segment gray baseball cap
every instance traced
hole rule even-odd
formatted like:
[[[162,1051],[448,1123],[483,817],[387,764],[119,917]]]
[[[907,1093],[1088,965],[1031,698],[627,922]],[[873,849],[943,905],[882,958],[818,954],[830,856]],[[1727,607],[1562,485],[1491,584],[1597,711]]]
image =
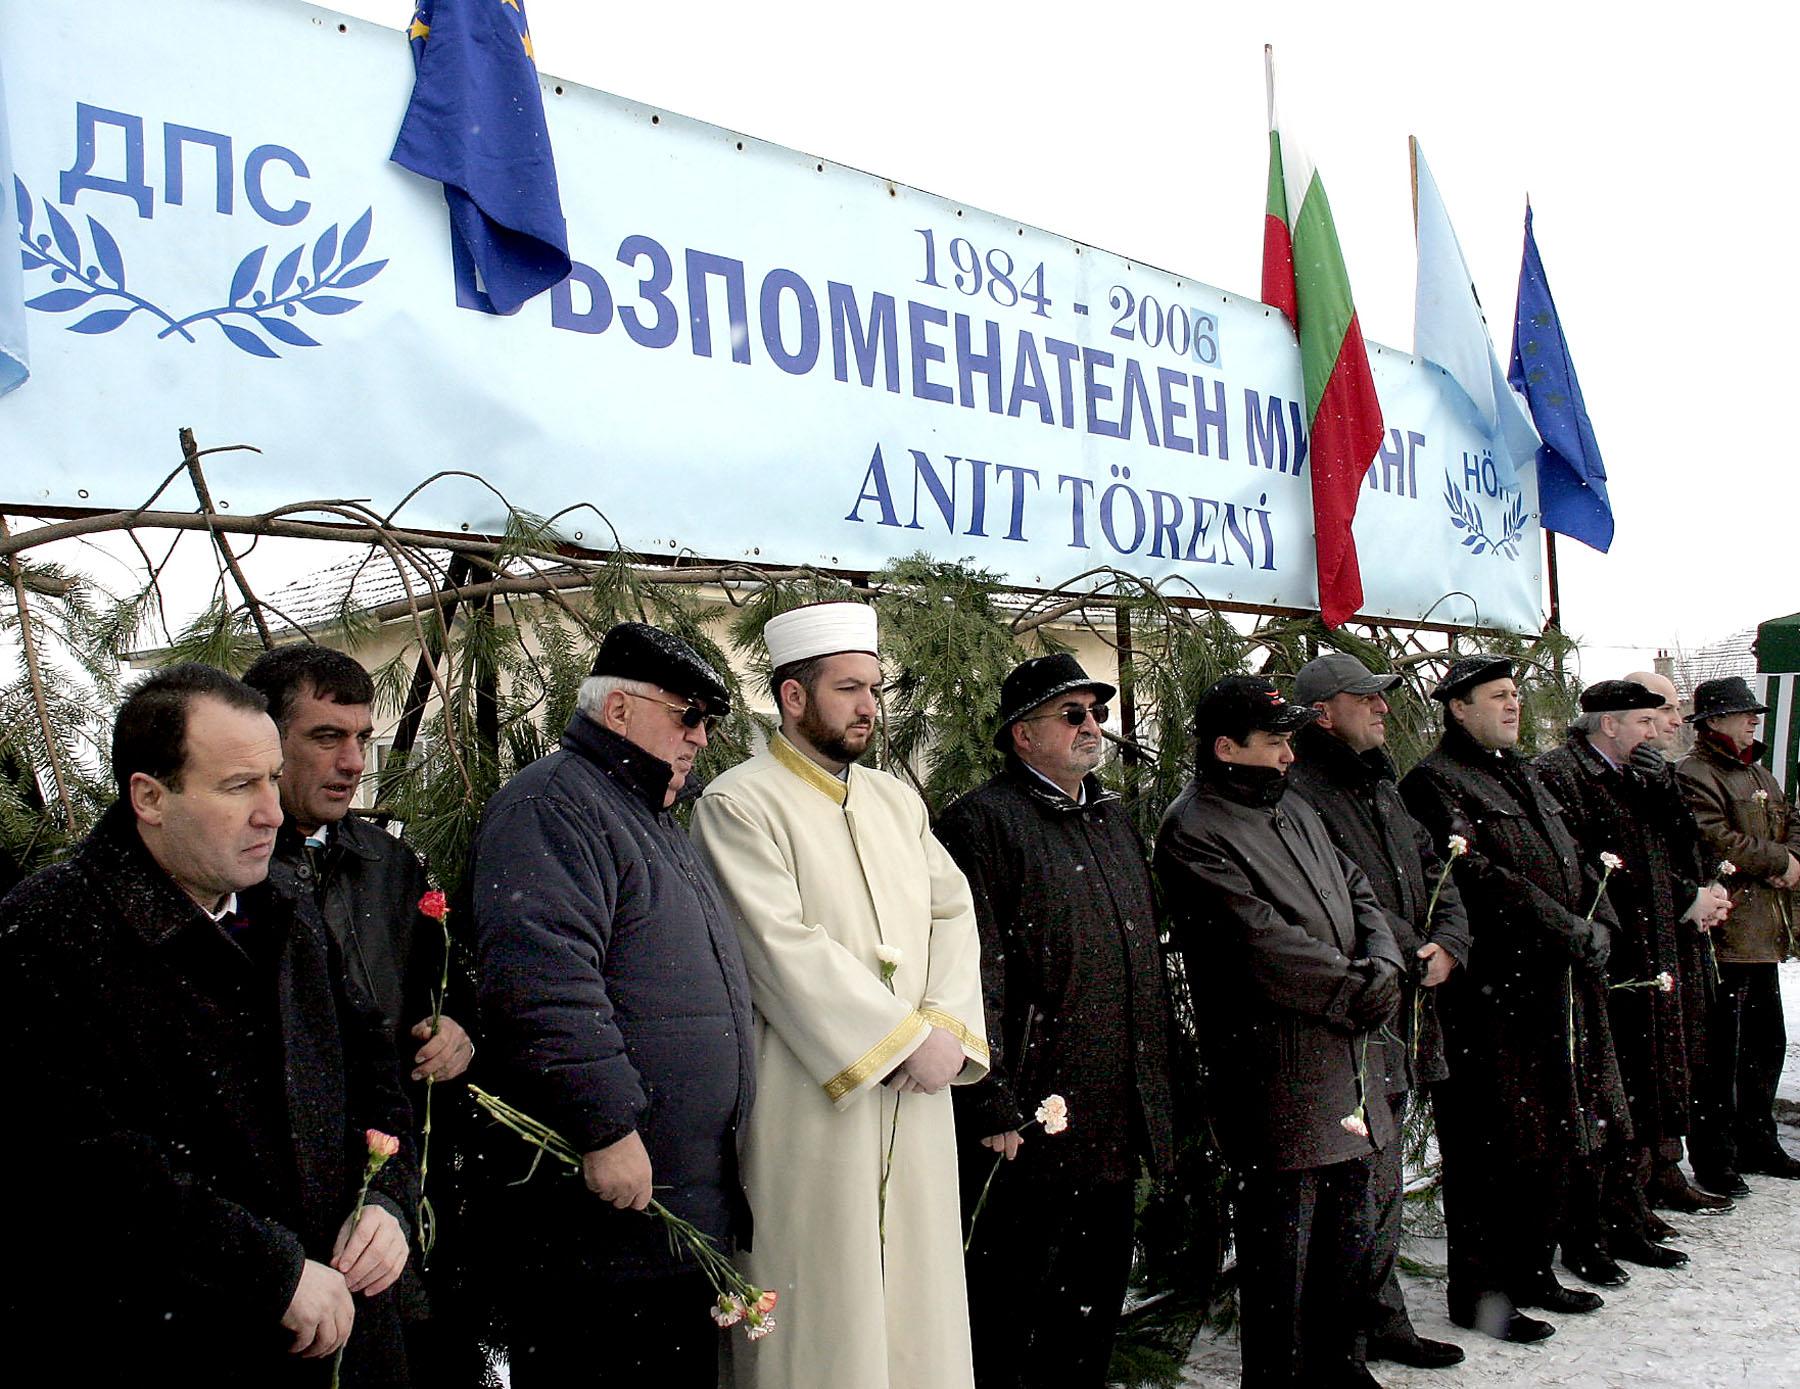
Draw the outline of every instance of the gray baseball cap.
[[[1294,703],[1306,705],[1329,699],[1340,693],[1364,695],[1392,690],[1403,678],[1397,674],[1376,675],[1354,656],[1343,652],[1331,652],[1306,663],[1296,674],[1294,688]]]

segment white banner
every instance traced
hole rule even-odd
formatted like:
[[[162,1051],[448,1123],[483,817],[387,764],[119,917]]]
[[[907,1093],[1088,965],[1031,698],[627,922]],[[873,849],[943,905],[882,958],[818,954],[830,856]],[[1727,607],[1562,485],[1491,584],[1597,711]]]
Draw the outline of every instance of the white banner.
[[[403,35],[280,0],[0,0],[33,345],[33,380],[0,403],[7,501],[135,506],[178,459],[176,428],[191,425],[204,446],[249,442],[264,453],[212,459],[213,490],[240,514],[309,497],[367,497],[384,510],[433,470],[468,469],[527,511],[570,514],[565,529],[593,547],[865,570],[915,551],[973,560],[1024,586],[1052,585],[1093,566],[1112,565],[1221,602],[1317,607],[1298,351],[1285,320],[1261,304],[806,155],[548,78],[542,82],[577,269],[510,319],[492,315],[452,259],[441,190],[387,162],[413,78]],[[1355,522],[1369,616],[1537,629],[1542,623],[1535,476],[1502,495],[1473,409],[1435,366],[1371,345],[1388,433]],[[495,497],[471,481],[430,488],[403,513],[412,525],[495,527]]]

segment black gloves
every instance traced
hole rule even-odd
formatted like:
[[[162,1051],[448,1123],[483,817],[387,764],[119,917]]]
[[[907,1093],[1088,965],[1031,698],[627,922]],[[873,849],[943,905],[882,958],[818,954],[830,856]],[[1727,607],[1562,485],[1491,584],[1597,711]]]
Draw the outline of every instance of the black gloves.
[[[1353,962],[1352,969],[1364,976],[1364,982],[1351,994],[1346,1009],[1347,1018],[1355,1031],[1370,1031],[1385,1025],[1397,1014],[1401,1002],[1402,988],[1400,971],[1387,962],[1364,959]]]
[[[1578,924],[1570,933],[1566,941],[1572,963],[1591,966],[1595,971],[1603,971],[1610,956],[1611,934],[1609,927],[1598,921],[1587,921]]]

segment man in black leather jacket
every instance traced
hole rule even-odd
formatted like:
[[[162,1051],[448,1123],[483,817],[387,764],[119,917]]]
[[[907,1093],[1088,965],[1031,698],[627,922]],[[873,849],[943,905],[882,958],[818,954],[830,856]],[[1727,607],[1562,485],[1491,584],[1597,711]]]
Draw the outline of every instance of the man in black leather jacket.
[[[1374,1153],[1398,1138],[1381,1083],[1375,1036],[1399,1008],[1402,961],[1384,913],[1360,869],[1335,848],[1315,811],[1298,797],[1285,797],[1293,733],[1313,721],[1313,710],[1285,702],[1270,681],[1247,675],[1217,681],[1199,700],[1197,774],[1167,811],[1157,837],[1155,868],[1191,970],[1214,1128],[1238,1182],[1236,1225],[1244,1386],[1373,1386],[1356,1352],[1357,1333],[1364,1322],[1370,1237],[1367,1195]]]

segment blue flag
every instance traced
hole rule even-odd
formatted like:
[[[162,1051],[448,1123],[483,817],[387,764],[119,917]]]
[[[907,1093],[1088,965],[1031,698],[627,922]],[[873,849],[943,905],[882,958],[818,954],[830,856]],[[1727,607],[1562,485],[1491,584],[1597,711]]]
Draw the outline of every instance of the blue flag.
[[[1543,443],[1537,454],[1540,514],[1544,528],[1576,539],[1604,553],[1611,547],[1615,526],[1606,484],[1606,474],[1534,237],[1531,210],[1528,204],[1509,381],[1525,395]]]
[[[393,162],[444,185],[455,247],[471,260],[495,312],[509,315],[536,294],[568,277],[571,266],[555,168],[522,0],[420,0],[408,32],[415,59],[415,86],[393,153]]]

